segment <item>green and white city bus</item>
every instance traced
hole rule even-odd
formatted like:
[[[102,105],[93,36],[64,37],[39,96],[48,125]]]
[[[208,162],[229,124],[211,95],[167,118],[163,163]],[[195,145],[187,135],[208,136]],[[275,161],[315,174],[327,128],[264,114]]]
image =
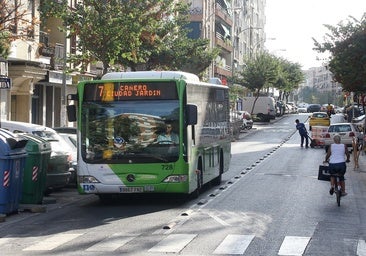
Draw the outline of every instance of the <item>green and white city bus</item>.
[[[223,173],[228,170],[231,156],[231,147],[229,113],[229,94],[228,87],[223,85],[200,82],[197,76],[189,73],[172,71],[142,71],[140,72],[115,72],[104,75],[101,80],[79,82],[76,95],[68,95],[69,102],[76,102],[67,106],[69,121],[77,121],[78,147],[78,191],[83,194],[98,194],[102,200],[116,194],[127,193],[172,193],[197,195],[204,184],[211,182],[216,185],[220,184]],[[172,130],[174,142],[167,136],[161,140],[168,128]]]

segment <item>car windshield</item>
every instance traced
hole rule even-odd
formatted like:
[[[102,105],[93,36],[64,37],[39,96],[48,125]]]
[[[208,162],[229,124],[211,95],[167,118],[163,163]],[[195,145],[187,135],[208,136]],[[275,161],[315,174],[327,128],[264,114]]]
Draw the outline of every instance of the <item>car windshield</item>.
[[[313,116],[315,118],[323,118],[327,117],[327,114],[325,113],[314,113]]]
[[[352,131],[351,126],[349,125],[334,125],[336,126],[331,126],[329,130],[331,131],[329,132],[347,132]]]

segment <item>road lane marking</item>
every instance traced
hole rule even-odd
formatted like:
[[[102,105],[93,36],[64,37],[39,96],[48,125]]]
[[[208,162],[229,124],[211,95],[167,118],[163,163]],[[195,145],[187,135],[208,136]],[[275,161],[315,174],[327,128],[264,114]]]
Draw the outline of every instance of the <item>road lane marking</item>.
[[[288,236],[287,236],[286,236],[280,248],[278,255],[289,255],[293,256],[298,255],[303,255],[304,252],[309,242],[311,237]]]
[[[226,222],[218,216],[216,214],[214,215],[213,213],[209,212],[207,212],[207,215],[214,219],[214,220],[224,226],[232,226]]]
[[[366,245],[365,240],[360,240],[362,239],[358,240],[357,251],[357,256],[366,256]]]
[[[49,251],[54,249],[59,246],[76,238],[84,234],[80,233],[72,233],[74,234],[66,233],[61,233],[63,234],[58,234],[54,235],[42,240],[42,241],[23,249],[23,251]]]
[[[92,252],[101,251],[111,252],[114,251],[120,247],[124,245],[136,237],[137,236],[125,236],[121,233],[116,233],[108,237],[88,248],[86,251],[94,251]]]
[[[178,253],[189,243],[198,235],[196,234],[171,234],[161,241],[156,245],[150,249],[149,248],[149,252],[164,252],[168,253],[169,252],[174,253]]]
[[[225,237],[225,238],[222,242],[215,250],[212,254],[243,254],[253,239],[255,235],[229,235]]]
[[[13,242],[11,241],[16,239],[14,238],[7,237],[4,237],[0,238],[0,246],[3,245],[10,244]]]

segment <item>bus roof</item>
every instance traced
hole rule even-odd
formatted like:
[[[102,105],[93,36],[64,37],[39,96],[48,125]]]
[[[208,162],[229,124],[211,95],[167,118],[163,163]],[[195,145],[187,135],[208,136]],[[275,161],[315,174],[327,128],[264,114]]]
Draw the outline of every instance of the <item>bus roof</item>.
[[[134,72],[114,72],[108,73],[102,76],[102,80],[124,79],[180,79],[192,81],[197,82],[199,82],[199,77],[196,75],[191,73],[179,71],[138,71]]]

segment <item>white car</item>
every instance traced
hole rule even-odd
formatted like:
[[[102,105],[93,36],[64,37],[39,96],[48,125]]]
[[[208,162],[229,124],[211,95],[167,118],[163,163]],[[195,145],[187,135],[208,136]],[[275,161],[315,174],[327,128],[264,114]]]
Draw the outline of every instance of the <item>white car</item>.
[[[298,107],[297,110],[298,113],[307,113],[307,108],[305,107]]]
[[[333,139],[335,135],[339,135],[341,138],[341,143],[348,145],[346,146],[352,148],[352,142],[354,138],[358,138],[363,139],[363,134],[359,129],[357,125],[352,123],[337,123],[335,124],[331,124],[329,127],[324,139],[325,148],[326,152],[327,150],[332,143],[334,143]]]

